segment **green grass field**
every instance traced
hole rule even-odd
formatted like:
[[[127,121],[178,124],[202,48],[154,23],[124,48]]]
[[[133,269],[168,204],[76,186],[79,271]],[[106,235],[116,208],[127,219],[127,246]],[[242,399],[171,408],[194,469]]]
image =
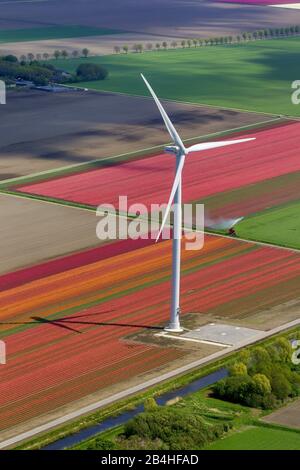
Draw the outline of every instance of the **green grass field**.
[[[221,440],[217,441],[208,447],[207,450],[300,450],[300,433],[292,431],[262,427],[253,427],[251,428],[234,434]]]
[[[300,201],[298,201],[293,203],[261,212],[242,221],[237,227],[237,233],[239,237],[256,240],[300,249],[300,239],[299,235],[300,231]]]
[[[300,44],[300,37],[282,39],[264,40],[237,45],[225,46],[212,46],[184,49],[115,55],[100,57],[90,57],[89,61],[101,64],[108,68],[110,74],[107,80],[85,83],[81,85],[98,90],[121,92],[140,95],[149,95],[140,77],[141,71],[145,74],[161,97],[183,101],[244,109],[277,114],[300,116],[300,106],[291,104],[291,83],[300,77],[300,64],[299,60]],[[82,60],[69,60],[57,60],[55,65],[73,72]]]
[[[84,26],[76,25],[69,26],[55,26],[35,28],[4,30],[0,31],[0,43],[35,41],[53,39],[57,39],[77,37],[98,36],[112,34],[120,34],[121,31]]]

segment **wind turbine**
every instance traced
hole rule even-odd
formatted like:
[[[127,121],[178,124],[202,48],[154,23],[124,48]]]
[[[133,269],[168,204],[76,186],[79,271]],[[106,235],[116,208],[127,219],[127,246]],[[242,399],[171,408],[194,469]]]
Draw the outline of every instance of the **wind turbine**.
[[[217,142],[200,143],[186,148],[158,98],[145,77],[141,73],[141,76],[150,92],[160,112],[169,133],[175,145],[164,148],[166,152],[174,154],[176,158],[176,172],[168,203],[156,241],[159,239],[163,230],[173,202],[174,202],[173,242],[172,247],[172,289],[171,308],[170,323],[164,330],[171,332],[181,332],[180,319],[180,278],[181,256],[182,220],[182,173],[184,166],[186,156],[193,152],[197,152],[211,149],[255,140],[255,138],[250,138]]]

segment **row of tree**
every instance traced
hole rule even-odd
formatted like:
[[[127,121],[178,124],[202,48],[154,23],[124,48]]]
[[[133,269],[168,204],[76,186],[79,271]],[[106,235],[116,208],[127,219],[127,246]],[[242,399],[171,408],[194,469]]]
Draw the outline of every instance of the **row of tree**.
[[[77,58],[82,57],[86,58],[90,55],[90,51],[87,47],[81,50],[83,51],[74,50],[74,51],[70,53],[66,50],[55,50],[53,54],[50,54],[46,52],[44,53],[36,53],[38,54],[29,53],[26,55],[24,54],[20,56],[20,61],[25,62],[31,62],[35,60],[40,61],[44,60],[45,61],[53,58],[57,59],[62,58],[62,59],[73,58]]]
[[[147,51],[167,49],[186,48],[230,44],[235,43],[237,44],[241,42],[282,37],[287,37],[299,34],[300,30],[300,26],[296,26],[264,29],[251,32],[244,32],[236,36],[229,35],[229,36],[193,39],[184,39],[180,41],[174,40],[168,43],[167,41],[152,43],[150,42],[146,44],[138,43],[134,44],[130,47],[127,45],[114,47],[114,51],[116,54],[132,52],[140,53],[145,50]]]
[[[140,53],[144,51],[175,49],[180,48],[187,48],[218,45],[235,44],[248,41],[292,36],[300,33],[300,26],[296,25],[297,26],[264,29],[251,32],[244,32],[236,36],[231,35],[227,36],[193,39],[183,39],[179,41],[174,40],[170,42],[165,41],[153,43],[149,42],[145,44],[140,43],[136,43],[131,46],[126,45],[122,46],[115,46],[114,51],[116,54],[133,52]],[[53,58],[58,59],[77,58],[82,57],[87,58],[90,54],[90,50],[84,47],[81,51],[77,50],[70,52],[66,50],[56,50],[51,54],[47,52],[34,54],[30,52],[26,55],[24,54],[20,56],[20,61],[25,62],[31,62],[35,60],[40,61],[44,60],[45,61]]]

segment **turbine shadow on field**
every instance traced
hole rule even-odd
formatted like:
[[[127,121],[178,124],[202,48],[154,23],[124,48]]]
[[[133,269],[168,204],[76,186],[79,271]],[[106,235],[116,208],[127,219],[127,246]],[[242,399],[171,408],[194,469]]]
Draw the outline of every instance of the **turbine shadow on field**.
[[[77,320],[76,317],[70,317],[52,320],[49,320],[38,317],[31,317],[34,319],[42,323],[50,323],[56,326],[64,327],[72,330],[76,332],[80,332],[66,325],[76,325],[99,326],[110,326],[123,327],[137,328],[148,329],[163,330],[163,327],[140,324],[121,323],[109,322],[100,322],[88,320],[87,321]],[[81,316],[84,317],[84,315]]]
[[[154,325],[149,325],[130,323],[106,322],[101,322],[89,320],[79,320],[80,318],[95,315],[104,314],[110,312],[98,312],[93,314],[85,314],[72,317],[66,317],[53,319],[53,320],[37,316],[31,317],[32,321],[18,322],[0,322],[0,325],[23,325],[23,326],[27,325],[46,324],[66,329],[74,333],[80,334],[84,332],[71,327],[76,325],[97,326],[113,326],[123,328],[145,329],[154,330],[163,330],[163,327]]]

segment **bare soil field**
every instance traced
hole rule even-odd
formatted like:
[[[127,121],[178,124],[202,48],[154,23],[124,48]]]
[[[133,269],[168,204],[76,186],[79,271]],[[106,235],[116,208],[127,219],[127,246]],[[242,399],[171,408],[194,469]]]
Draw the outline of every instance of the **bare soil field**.
[[[300,429],[300,398],[297,401],[290,405],[280,409],[269,415],[262,420],[268,423],[272,423],[290,427]]]
[[[42,171],[143,149],[168,142],[169,138],[153,101],[149,98],[128,96],[109,93],[85,92],[48,93],[46,92],[21,90],[9,93],[6,105],[0,108],[1,125],[0,132],[0,180],[26,175]],[[184,138],[189,138],[269,120],[270,117],[253,113],[248,113],[182,104],[173,102],[165,102],[166,108]]]
[[[1,248],[0,275],[29,265],[35,264],[78,250],[100,245],[100,241],[96,236],[96,225],[99,220],[94,213],[86,211],[58,205],[49,204],[44,202],[2,195],[0,197],[0,217],[1,221],[0,230]]]
[[[121,29],[131,32],[138,32],[180,37],[184,36],[189,37],[241,32],[245,30],[258,29],[265,27],[290,25],[299,22],[300,14],[297,10],[279,9],[266,6],[243,5],[218,3],[208,0],[154,0],[148,3],[132,0],[50,0],[29,2],[17,0],[10,1],[2,0],[0,4],[0,28],[17,28],[51,26],[58,24],[81,25]]]
[[[67,38],[35,41],[15,42],[6,43],[0,45],[0,55],[13,54],[19,57],[24,54],[27,55],[28,53],[39,54],[47,53],[53,55],[55,50],[66,50],[70,55],[75,50],[81,53],[83,48],[88,48],[90,52],[90,55],[105,55],[114,53],[114,47],[117,46],[122,47],[127,45],[130,51],[135,43],[142,43],[145,47],[148,42],[153,44],[153,48],[157,42],[161,43],[166,40],[169,44],[174,40],[179,38],[170,37],[166,36],[137,33],[125,33],[119,34],[97,36],[93,36],[73,38]]]

